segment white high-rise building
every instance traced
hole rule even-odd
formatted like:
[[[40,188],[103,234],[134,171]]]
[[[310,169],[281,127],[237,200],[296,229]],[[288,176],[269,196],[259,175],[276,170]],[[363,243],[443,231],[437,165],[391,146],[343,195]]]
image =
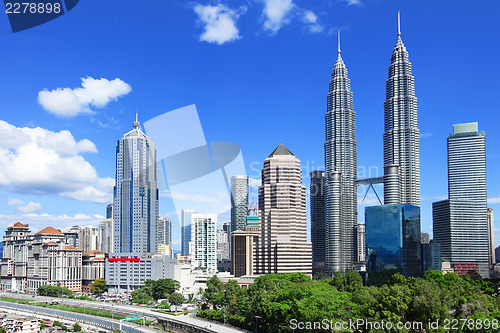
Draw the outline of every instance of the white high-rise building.
[[[461,274],[473,269],[484,277],[489,277],[490,247],[488,224],[486,174],[485,132],[479,132],[477,122],[453,125],[453,134],[448,136],[448,185],[449,199],[433,203],[433,233],[435,242],[440,244],[443,261],[450,261],[457,273]]]
[[[158,218],[158,196],[156,170],[156,150],[153,141],[141,131],[141,124],[136,120],[133,124],[134,129],[126,134],[118,141],[116,151],[116,175],[114,191],[113,214],[113,242],[114,252],[119,253],[123,252],[146,253],[156,252],[157,247],[156,240],[156,225]]]
[[[291,153],[284,145],[280,144],[269,156],[264,162],[264,167],[262,171],[262,184],[259,188],[259,203],[260,235],[258,245],[258,252],[256,268],[257,274],[284,273],[300,272],[312,275],[312,248],[311,243],[307,241],[306,189],[302,184],[302,171],[300,167],[300,160]]]
[[[193,266],[205,269],[212,272],[217,271],[216,233],[217,221],[217,214],[192,214],[191,216],[191,228],[192,256],[191,261]]]
[[[78,235],[79,241],[79,248],[82,249],[83,253],[89,252],[93,250],[97,250],[99,247],[99,230],[97,227],[93,226],[85,226],[80,229],[79,236]]]
[[[325,153],[325,212],[326,236],[325,271],[330,274],[339,271],[346,271],[352,269],[352,265],[356,260],[356,254],[354,234],[357,223],[357,196],[355,183],[357,176],[357,144],[355,136],[355,113],[353,109],[353,95],[350,88],[350,83],[347,70],[341,56],[340,43],[340,34],[339,36],[338,56],[332,72],[327,98],[326,129],[326,139],[324,147]]]
[[[106,219],[105,219],[99,223],[99,245],[98,250],[102,251],[104,253],[108,254],[112,252],[113,250],[113,239],[112,235],[113,227],[113,220],[112,218],[108,218]]]
[[[171,226],[171,219],[167,217],[159,217],[157,225],[157,245],[166,245],[171,246],[172,242],[171,237],[172,239]],[[159,252],[158,250],[157,248],[157,252]]]
[[[406,48],[402,41],[398,14],[398,39],[392,54],[388,78],[386,82],[386,99],[384,103],[384,124],[385,130],[383,135],[384,149],[385,180],[384,189],[384,204],[392,204],[401,203],[420,206],[420,167],[419,144],[419,133],[417,117],[417,99],[415,95],[414,78],[412,74],[412,68]]]

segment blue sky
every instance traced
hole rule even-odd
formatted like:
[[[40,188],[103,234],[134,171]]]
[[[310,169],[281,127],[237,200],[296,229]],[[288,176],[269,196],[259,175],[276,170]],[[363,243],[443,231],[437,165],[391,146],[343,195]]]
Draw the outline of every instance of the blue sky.
[[[342,32],[342,55],[348,69],[357,115],[358,164],[362,170],[382,171],[383,102],[390,55],[397,39],[397,10],[401,11],[402,38],[410,54],[415,79],[421,137],[422,231],[431,232],[431,203],[447,196],[446,139],[454,123],[477,121],[487,137],[488,196],[491,207],[500,212],[500,164],[499,103],[500,2],[493,0],[472,1],[319,0],[177,1],[85,0],[60,18],[30,30],[12,34],[6,14],[0,14],[0,38],[3,49],[0,79],[0,125],[6,138],[0,144],[0,226],[2,230],[15,221],[27,223],[36,231],[48,225],[64,228],[73,225],[97,224],[105,212],[105,205],[110,202],[114,175],[116,141],[129,131],[137,111],[142,122],[172,110],[195,103],[207,142],[232,142],[240,145],[249,176],[257,179],[261,176],[254,170],[279,143],[283,143],[303,162],[305,186],[309,183],[308,171],[323,166],[324,120],[328,84],[336,56],[337,30]],[[164,196],[159,208],[162,215],[172,214],[172,203]],[[174,241],[178,245],[179,229],[174,224]],[[366,204],[375,204],[373,195],[369,195]],[[496,244],[500,244],[500,233],[497,225]]]

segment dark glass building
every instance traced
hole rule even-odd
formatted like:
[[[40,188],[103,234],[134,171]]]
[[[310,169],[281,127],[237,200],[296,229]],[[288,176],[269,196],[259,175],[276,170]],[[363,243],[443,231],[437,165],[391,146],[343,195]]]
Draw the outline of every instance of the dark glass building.
[[[405,276],[417,276],[421,274],[421,247],[420,208],[416,206],[405,204],[392,204],[365,208],[367,263],[367,270],[399,269]]]
[[[311,232],[312,251],[313,269],[312,267],[313,274],[320,273],[325,273],[326,243],[326,232],[325,209],[325,193],[324,189],[325,183],[325,178],[324,171],[312,171],[310,174],[311,178],[310,189],[310,210]]]

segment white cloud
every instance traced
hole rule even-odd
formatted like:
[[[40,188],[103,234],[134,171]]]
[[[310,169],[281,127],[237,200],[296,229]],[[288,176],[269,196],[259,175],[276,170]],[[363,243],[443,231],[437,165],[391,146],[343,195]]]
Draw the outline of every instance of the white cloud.
[[[319,21],[317,16],[314,12],[309,10],[305,10],[303,13],[302,19],[303,21],[306,25],[307,30],[311,33],[319,33],[323,32],[324,28],[318,21]]]
[[[240,15],[239,11],[231,9],[222,4],[214,5],[204,5],[198,4],[193,8],[200,20],[205,26],[205,31],[200,36],[200,41],[204,41],[210,43],[215,43],[221,45],[241,38],[236,23]],[[240,10],[244,12],[247,9],[243,6]]]
[[[10,206],[15,206],[24,205],[25,203],[25,202],[17,198],[11,199],[9,198],[7,202],[7,205]]]
[[[434,133],[427,132],[423,132],[421,133],[420,133],[419,137],[422,138],[426,138],[434,135],[432,134]]]
[[[33,128],[18,128],[0,119],[0,131],[4,134],[0,144],[0,186],[16,193],[31,194],[57,194],[83,201],[98,202],[104,202],[104,193],[108,193],[108,202],[111,197],[110,193],[112,189],[113,179],[109,178],[99,178],[94,167],[79,154],[98,152],[95,144],[88,140],[76,141],[71,133],[66,130],[54,132],[39,127]]]
[[[491,197],[487,199],[487,203],[490,204],[500,204],[500,196],[495,196],[497,197]]]
[[[48,112],[60,117],[74,117],[80,114],[91,114],[95,112],[90,107],[99,108],[103,108],[111,101],[117,100],[118,98],[127,94],[132,90],[130,85],[117,78],[111,81],[104,78],[96,79],[90,77],[82,78],[82,88],[59,88],[50,91],[46,89],[38,93],[38,103]]]
[[[103,220],[103,216],[97,214],[93,215],[81,214],[81,213],[70,216],[65,214],[61,215],[52,215],[44,213],[40,214],[34,213],[27,213],[23,214],[14,214],[8,215],[0,214],[0,218],[5,225],[11,225],[17,222],[20,222],[24,224],[28,224],[32,233],[35,233],[43,229],[48,226],[63,230],[74,225],[84,226],[91,225],[97,226],[99,222]]]
[[[275,33],[285,25],[290,22],[290,15],[292,10],[295,6],[292,0],[261,0],[264,4],[264,12],[263,14],[265,18],[264,25],[265,30],[269,30],[273,33]]]
[[[26,206],[21,206],[16,209],[19,212],[27,214],[32,213],[36,213],[41,211],[42,209],[42,207],[40,203],[35,203],[30,201]]]
[[[361,1],[362,0],[346,0],[349,6],[350,5],[360,5],[362,4]]]

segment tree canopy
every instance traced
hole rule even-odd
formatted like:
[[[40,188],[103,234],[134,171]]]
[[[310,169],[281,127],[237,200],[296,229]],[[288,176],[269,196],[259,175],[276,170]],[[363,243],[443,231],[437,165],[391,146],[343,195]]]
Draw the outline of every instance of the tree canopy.
[[[257,329],[261,332],[293,332],[292,321],[322,324],[323,319],[328,319],[329,325],[361,319],[372,322],[381,321],[396,323],[419,322],[425,325],[439,320],[440,326],[427,332],[450,332],[443,327],[445,320],[489,320],[500,319],[500,301],[495,291],[500,291],[498,281],[484,280],[473,274],[462,276],[452,273],[444,274],[440,271],[427,271],[423,278],[408,278],[395,270],[388,272],[379,272],[372,281],[373,285],[366,285],[358,272],[338,273],[332,278],[326,278],[316,281],[300,273],[290,274],[271,274],[260,276],[246,289],[240,288],[235,281],[230,281],[224,285],[215,275],[207,281],[207,288],[203,294],[203,304],[198,314],[199,316],[228,323],[249,330]],[[498,326],[491,325],[487,329],[484,325],[480,331],[486,333],[498,332]],[[300,331],[309,332],[317,332],[319,328],[311,326]],[[475,331],[465,327],[453,331],[466,333]],[[398,332],[421,332],[404,328]],[[366,329],[360,332],[374,332],[379,331]]]

